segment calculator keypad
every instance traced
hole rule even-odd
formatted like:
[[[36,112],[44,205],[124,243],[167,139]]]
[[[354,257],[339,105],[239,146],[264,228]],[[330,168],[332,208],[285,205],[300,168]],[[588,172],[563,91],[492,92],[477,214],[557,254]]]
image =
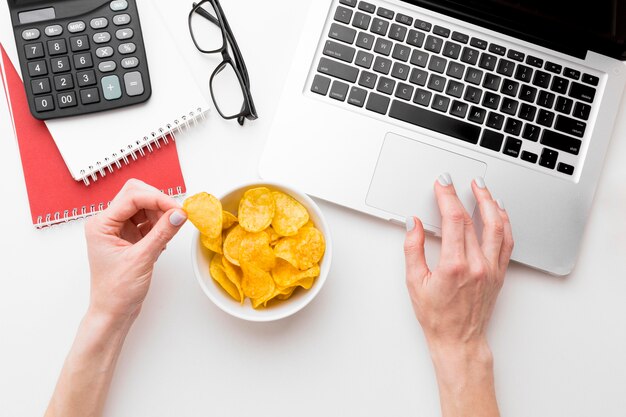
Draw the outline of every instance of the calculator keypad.
[[[33,115],[41,120],[95,112],[141,103],[150,97],[151,89],[144,46],[135,0],[115,0],[105,3],[93,1],[96,8],[87,13],[76,13],[74,17],[60,18],[50,21],[21,25],[15,19],[20,10],[12,10],[14,29],[22,66],[25,85]]]

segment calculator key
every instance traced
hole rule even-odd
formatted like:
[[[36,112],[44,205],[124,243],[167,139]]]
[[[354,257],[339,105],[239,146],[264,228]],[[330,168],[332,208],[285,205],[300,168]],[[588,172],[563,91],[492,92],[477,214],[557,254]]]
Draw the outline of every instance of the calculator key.
[[[67,46],[65,40],[66,39],[58,39],[60,40],[49,41],[47,42],[48,50],[49,55],[53,56],[66,54],[67,52]]]
[[[45,112],[54,110],[55,108],[53,100],[53,97],[48,95],[49,96],[35,97],[35,105],[36,111],[41,112]]]
[[[43,48],[43,44],[41,43],[35,43],[33,44],[28,44],[24,46],[25,54],[27,59],[34,59],[44,57],[45,54]]]
[[[71,70],[69,59],[66,55],[65,57],[50,59],[51,65],[51,69],[53,73],[59,73],[66,72]]]
[[[48,78],[45,78],[41,79],[31,80],[31,89],[34,95],[42,94],[51,92],[51,88],[49,79]]]
[[[59,25],[50,25],[45,28],[45,34],[49,37],[53,37],[61,35],[63,32],[63,28]]]
[[[101,62],[98,66],[99,71],[105,73],[111,72],[114,71],[117,67],[116,63],[113,61],[103,61],[105,62]]]
[[[111,40],[111,35],[107,32],[100,32],[93,35],[93,41],[98,44],[100,44],[108,42]]]
[[[117,1],[113,1],[110,3],[110,7],[112,11],[123,11],[127,9],[128,7],[128,2],[125,0],[115,0]]]
[[[118,49],[119,53],[125,55],[134,53],[136,50],[136,45],[133,43],[125,43],[120,45],[119,45]]]
[[[61,109],[65,108],[74,107],[78,105],[76,98],[75,92],[72,91],[67,93],[58,94],[57,97],[58,104]]]
[[[131,22],[131,18],[129,14],[122,14],[114,16],[113,21],[114,25],[119,26],[125,25],[130,23]]]
[[[127,58],[124,58],[121,62],[121,67],[125,69],[129,69],[137,67],[139,64],[139,59],[136,57],[131,57]]]
[[[91,53],[87,53],[76,55],[74,55],[74,65],[76,69],[82,69],[89,68],[93,67],[93,62]]]
[[[73,53],[74,52],[78,52],[88,50],[90,49],[89,41],[87,35],[82,36],[71,37],[70,40],[70,47]]]
[[[97,88],[91,88],[89,89],[84,89],[80,91],[81,103],[84,105],[92,104],[100,102],[99,92]]]
[[[101,17],[99,18],[95,18],[90,21],[90,27],[93,29],[103,29],[107,27],[108,25],[108,21],[105,17]]]
[[[113,55],[114,51],[112,47],[106,46],[108,47],[103,47],[99,48],[96,50],[96,54],[98,58],[107,58]]]
[[[43,61],[39,61],[29,62],[28,65],[28,70],[29,74],[31,77],[35,77],[45,75],[49,74],[48,73],[46,62],[42,60]]]
[[[68,90],[74,88],[74,86],[73,79],[71,74],[64,74],[66,75],[55,76],[54,79],[55,89],[58,91]]]
[[[121,98],[122,94],[119,78],[115,74],[110,76],[106,76],[101,79],[101,84],[104,94],[104,98],[109,101],[114,100]]]
[[[131,97],[140,95],[144,93],[144,86],[141,73],[137,71],[132,72],[124,74],[124,82],[127,95],[131,96]]]
[[[27,41],[34,40],[38,39],[40,36],[40,32],[38,29],[32,28],[34,29],[27,29],[22,32],[22,39]]]
[[[129,28],[124,28],[126,29],[120,29],[116,31],[116,38],[119,40],[124,40],[132,38],[134,34],[133,30]]]
[[[70,22],[67,27],[69,32],[72,33],[78,33],[82,32],[86,29],[86,25],[85,22],[81,21],[76,21],[74,22]]]
[[[95,73],[93,70],[88,70],[90,71],[79,72],[76,74],[78,86],[81,87],[89,86],[94,85],[97,83]]]

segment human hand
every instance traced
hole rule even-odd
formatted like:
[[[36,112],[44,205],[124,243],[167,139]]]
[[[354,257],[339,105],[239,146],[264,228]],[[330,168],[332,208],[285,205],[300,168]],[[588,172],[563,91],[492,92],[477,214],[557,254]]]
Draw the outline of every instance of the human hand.
[[[149,288],[155,263],[171,238],[179,231],[187,217],[180,204],[170,197],[165,195],[155,188],[137,180],[129,180],[106,210],[88,220],[85,230],[91,274],[91,287],[90,310],[102,314],[115,320],[134,320],[138,314]]]

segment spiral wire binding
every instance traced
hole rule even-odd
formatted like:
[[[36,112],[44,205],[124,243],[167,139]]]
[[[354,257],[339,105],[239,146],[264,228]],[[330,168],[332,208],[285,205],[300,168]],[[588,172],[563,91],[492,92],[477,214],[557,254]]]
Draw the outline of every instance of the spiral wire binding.
[[[99,176],[104,177],[109,173],[113,173],[116,169],[120,169],[141,157],[146,156],[146,149],[150,154],[155,150],[168,145],[170,140],[176,140],[176,135],[182,133],[193,126],[198,126],[198,118],[202,121],[206,120],[206,116],[208,109],[197,108],[196,111],[192,111],[186,115],[182,115],[179,119],[175,119],[172,123],[168,123],[165,128],[159,128],[156,132],[152,132],[141,140],[138,140],[108,157],[105,157],[103,162],[98,161],[94,166],[89,166],[87,170],[81,170],[80,173],[84,183],[87,186],[98,180]]]

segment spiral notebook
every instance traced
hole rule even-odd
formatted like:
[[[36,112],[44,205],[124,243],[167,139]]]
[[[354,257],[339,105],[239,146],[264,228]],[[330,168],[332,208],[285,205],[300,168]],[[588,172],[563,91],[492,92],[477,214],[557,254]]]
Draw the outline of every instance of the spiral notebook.
[[[179,161],[175,143],[168,135],[153,143],[161,149],[154,152],[144,152],[145,156],[130,164],[125,169],[112,171],[105,180],[94,183],[88,187],[72,179],[68,173],[62,157],[45,123],[36,119],[31,115],[22,81],[0,43],[0,66],[3,70],[2,81],[7,98],[20,153],[33,224],[39,228],[92,215],[106,208],[110,202],[128,179],[137,178],[158,188],[172,196],[185,194],[186,188]]]
[[[204,117],[209,108],[206,100],[196,85],[160,15],[151,0],[137,0],[148,61],[153,95],[146,103],[120,109],[70,118],[50,120],[46,124],[73,178],[88,185],[92,182],[132,162],[153,151],[154,145],[170,135],[174,135],[182,129],[192,126]],[[3,39],[9,56],[14,65],[18,63],[15,44],[12,39]],[[0,1],[0,14],[4,14],[0,20],[0,25],[7,22],[8,13],[5,2]]]

